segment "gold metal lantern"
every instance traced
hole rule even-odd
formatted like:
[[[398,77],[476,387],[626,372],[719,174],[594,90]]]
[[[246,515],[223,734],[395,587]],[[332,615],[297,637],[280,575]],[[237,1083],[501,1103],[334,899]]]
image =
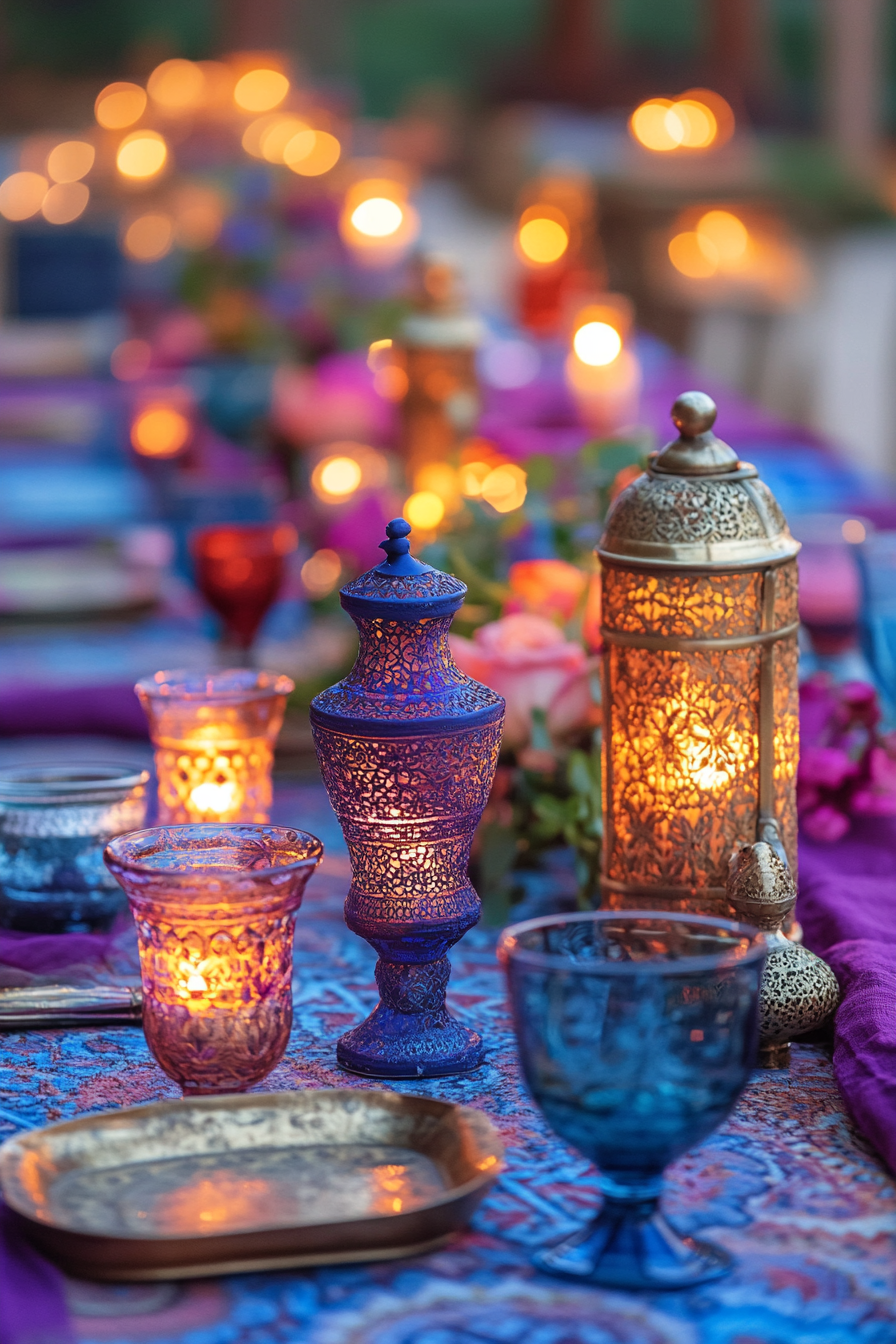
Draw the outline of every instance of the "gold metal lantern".
[[[796,775],[798,756],[797,551],[781,510],[757,472],[712,432],[717,407],[705,393],[689,392],[677,399],[671,415],[680,437],[652,457],[647,471],[620,494],[610,512],[598,551],[602,569],[604,664],[604,801],[603,902],[611,908],[653,908],[727,914],[725,886],[733,850],[765,839],[796,873]]]

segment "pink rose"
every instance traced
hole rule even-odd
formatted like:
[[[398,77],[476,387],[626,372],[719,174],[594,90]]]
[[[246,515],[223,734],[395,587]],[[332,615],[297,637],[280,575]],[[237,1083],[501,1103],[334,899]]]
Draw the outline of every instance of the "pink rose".
[[[857,773],[857,767],[845,752],[838,748],[810,746],[802,750],[799,763],[799,781],[801,785],[813,785],[836,790],[849,778]]]
[[[552,706],[558,701],[561,720],[567,727],[571,708],[584,704],[580,689],[570,687],[586,668],[586,655],[579,645],[567,641],[556,625],[541,616],[521,613],[507,616],[478,628],[472,641],[452,635],[450,641],[455,660],[460,669],[503,695],[507,704],[503,740],[511,748],[523,748],[530,739],[532,709],[543,709],[551,719]],[[569,684],[569,699],[565,704],[561,696]]]
[[[869,753],[869,783],[855,792],[852,799],[853,810],[857,813],[866,815],[885,816],[896,815],[896,754],[891,754],[885,746],[874,746]]]
[[[841,839],[849,831],[851,823],[849,817],[838,809],[826,803],[800,817],[802,829],[813,840],[824,843],[833,843]]]

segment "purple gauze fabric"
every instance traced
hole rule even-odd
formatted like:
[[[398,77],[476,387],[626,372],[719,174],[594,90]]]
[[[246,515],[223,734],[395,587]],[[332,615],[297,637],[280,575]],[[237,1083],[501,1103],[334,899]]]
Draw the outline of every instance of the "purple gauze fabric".
[[[0,1200],[0,1344],[75,1344],[75,1338],[66,1304],[64,1280],[60,1272],[34,1249],[22,1235],[13,1213]]]
[[[856,820],[847,838],[829,846],[801,839],[799,919],[803,925],[806,945],[828,961],[840,982],[843,998],[836,1016],[833,1067],[841,1093],[855,1122],[896,1173],[896,818]]]

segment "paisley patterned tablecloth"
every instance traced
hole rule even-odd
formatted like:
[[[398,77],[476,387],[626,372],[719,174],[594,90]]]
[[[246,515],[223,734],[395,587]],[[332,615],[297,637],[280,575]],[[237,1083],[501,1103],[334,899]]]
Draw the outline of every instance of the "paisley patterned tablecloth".
[[[594,1171],[552,1135],[523,1089],[490,932],[477,928],[455,949],[449,999],[461,1019],[482,1029],[490,1046],[487,1063],[471,1078],[393,1085],[397,1088],[475,1105],[493,1117],[507,1147],[509,1164],[466,1235],[438,1253],[385,1265],[248,1275],[182,1285],[111,1286],[71,1283],[69,1299],[78,1338],[88,1344],[483,1344],[871,1344],[896,1342],[896,1184],[852,1126],[839,1096],[826,1052],[818,1046],[797,1046],[790,1072],[757,1072],[728,1123],[670,1170],[666,1210],[682,1230],[707,1234],[734,1253],[736,1272],[718,1283],[681,1293],[637,1295],[577,1288],[535,1273],[528,1260],[533,1247],[571,1230],[591,1213],[598,1201]],[[374,1084],[335,1069],[334,1038],[371,1009],[376,999],[372,950],[346,930],[340,915],[350,869],[338,829],[318,786],[281,788],[274,819],[311,829],[325,841],[328,857],[308,888],[296,938],[295,1027],[286,1057],[259,1090]],[[125,1028],[88,1032],[49,1031],[5,1037],[0,1055],[0,1135],[89,1111],[178,1096],[177,1090],[152,1061],[140,1030]]]

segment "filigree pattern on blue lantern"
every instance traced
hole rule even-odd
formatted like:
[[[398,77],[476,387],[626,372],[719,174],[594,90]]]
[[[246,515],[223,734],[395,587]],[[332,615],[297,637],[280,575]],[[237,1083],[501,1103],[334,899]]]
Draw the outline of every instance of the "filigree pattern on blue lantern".
[[[348,845],[354,877],[345,908],[347,925],[374,946],[380,956],[376,976],[382,1000],[372,1015],[340,1040],[336,1055],[345,1068],[379,1077],[441,1076],[476,1068],[484,1055],[480,1036],[451,1019],[443,1001],[448,977],[447,951],[479,919],[480,903],[467,875],[472,838],[488,796],[496,767],[503,721],[503,699],[467,676],[454,665],[447,639],[451,618],[467,592],[463,583],[411,558],[406,538],[410,528],[402,519],[388,524],[387,560],[342,590],[342,602],[359,628],[360,646],[356,664],[344,680],[315,698],[311,711],[312,729],[323,777]]]

